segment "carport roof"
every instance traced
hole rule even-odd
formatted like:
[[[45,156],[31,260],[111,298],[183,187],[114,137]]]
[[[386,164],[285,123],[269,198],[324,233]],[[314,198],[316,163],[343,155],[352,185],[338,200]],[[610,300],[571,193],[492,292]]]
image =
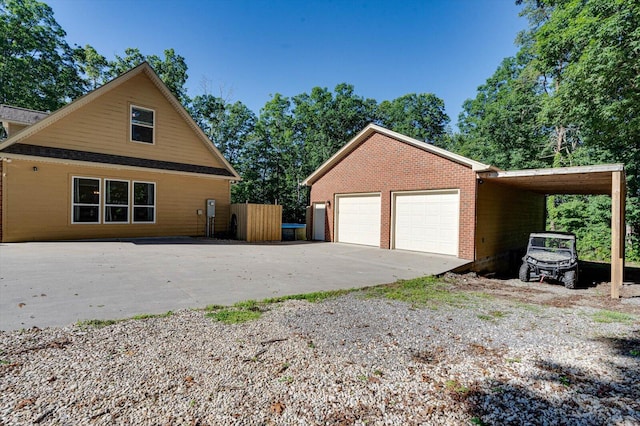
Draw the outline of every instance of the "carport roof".
[[[623,164],[606,164],[602,165],[508,171],[487,171],[478,173],[479,183],[483,181],[506,185],[522,190],[545,194],[602,194],[610,195],[612,200],[611,207],[611,297],[615,299],[619,297],[624,277],[625,203],[626,184]]]
[[[612,180],[613,172],[621,172],[625,170],[623,164],[605,164],[602,165],[539,169],[534,169],[507,171],[491,171],[479,173],[479,177],[484,180],[507,185],[521,189],[544,194],[612,194]]]

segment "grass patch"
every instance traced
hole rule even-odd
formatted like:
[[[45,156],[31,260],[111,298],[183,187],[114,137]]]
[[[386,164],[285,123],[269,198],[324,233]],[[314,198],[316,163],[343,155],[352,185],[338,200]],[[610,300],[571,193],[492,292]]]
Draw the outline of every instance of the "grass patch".
[[[210,304],[212,305],[208,305],[203,309],[206,311],[214,311],[226,308],[226,306],[222,305],[214,304]]]
[[[243,301],[235,303],[233,306],[234,307],[241,310],[252,311],[260,311],[260,307],[258,302],[254,300],[246,300],[248,301]]]
[[[108,320],[92,319],[93,320],[78,321],[77,326],[81,328],[101,328],[116,324],[120,322],[125,321],[125,319],[112,320]]]
[[[473,299],[467,294],[450,290],[450,287],[444,282],[433,276],[428,276],[409,280],[399,280],[395,283],[363,289],[364,296],[368,298],[385,298],[409,303],[414,307],[428,307],[434,309],[442,305],[448,305],[458,307],[464,307]]]
[[[259,319],[262,313],[261,311],[250,310],[240,309],[224,309],[214,312],[210,312],[205,315],[218,321],[228,324],[236,324]]]
[[[5,365],[10,364],[10,361],[6,360],[7,359],[0,358],[0,365]],[[0,356],[4,356],[5,354],[6,353],[2,350],[0,350]]]
[[[488,300],[486,301],[494,300],[497,298],[493,295],[485,292],[477,291],[468,292],[468,294],[470,294],[479,299]]]
[[[470,423],[474,425],[482,426],[486,426],[487,424],[482,421],[481,418],[477,417],[474,417],[470,419]]]
[[[478,314],[477,317],[482,320],[491,321],[493,321],[506,317],[508,313],[503,311],[493,310],[495,311],[491,311],[486,314]]]
[[[591,315],[593,321],[601,323],[621,323],[628,324],[636,321],[636,317],[632,315],[625,313],[605,310],[601,310]]]
[[[335,298],[359,290],[353,289],[337,290],[282,296],[264,299],[260,301],[250,300],[238,302],[229,307],[218,305],[209,305],[203,309],[208,312],[206,316],[228,324],[235,324],[258,319],[265,310],[268,305],[283,302],[289,300],[304,300],[313,303],[320,302],[331,298]],[[311,342],[309,347],[316,347]]]
[[[347,289],[343,290],[335,290],[315,292],[305,294],[301,294],[282,296],[271,298],[265,299],[260,303],[269,304],[283,302],[289,300],[304,300],[313,303],[320,302],[329,299],[334,298],[354,292],[358,291],[358,289]]]
[[[169,317],[173,315],[173,311],[168,311],[168,312],[160,314],[146,314],[136,315],[130,318],[130,319],[137,320],[141,320],[153,318],[165,318]]]
[[[84,329],[89,328],[102,328],[119,323],[124,321],[133,320],[143,320],[153,318],[165,318],[173,315],[173,311],[169,311],[161,314],[141,314],[126,318],[122,319],[110,319],[106,320],[96,319],[81,321],[79,321],[75,324],[79,327]]]
[[[534,313],[540,313],[544,310],[542,306],[528,303],[521,302],[517,302],[513,305],[517,308],[526,311]]]
[[[445,382],[445,386],[448,390],[461,394],[465,394],[469,392],[469,388],[466,387],[456,380],[448,380]]]

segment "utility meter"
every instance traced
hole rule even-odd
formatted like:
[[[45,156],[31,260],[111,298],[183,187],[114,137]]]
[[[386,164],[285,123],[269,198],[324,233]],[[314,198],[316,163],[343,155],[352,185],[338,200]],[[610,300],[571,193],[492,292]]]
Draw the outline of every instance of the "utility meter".
[[[207,199],[206,202],[206,237],[213,237],[214,228],[215,210],[216,201],[213,199]]]

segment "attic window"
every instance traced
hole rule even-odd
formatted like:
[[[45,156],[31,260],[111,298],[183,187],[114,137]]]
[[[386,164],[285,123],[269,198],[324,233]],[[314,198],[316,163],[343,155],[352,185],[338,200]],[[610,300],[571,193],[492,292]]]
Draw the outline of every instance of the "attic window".
[[[154,142],[154,120],[155,112],[153,110],[131,105],[131,141],[153,144]]]

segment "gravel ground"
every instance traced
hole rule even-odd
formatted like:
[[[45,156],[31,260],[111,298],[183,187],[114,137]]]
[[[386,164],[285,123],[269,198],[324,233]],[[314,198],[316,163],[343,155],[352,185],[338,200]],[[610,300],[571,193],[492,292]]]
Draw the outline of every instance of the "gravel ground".
[[[563,306],[469,293],[473,297],[461,307],[413,308],[409,304],[381,299],[367,299],[357,292],[319,303],[292,301],[271,305],[259,320],[229,326],[206,317],[203,311],[180,311],[169,317],[126,321],[102,328],[65,327],[0,333],[0,424],[89,425],[412,425],[523,424],[640,425],[640,315],[604,324],[593,319],[601,307]],[[460,290],[466,280],[459,280],[451,288]]]

